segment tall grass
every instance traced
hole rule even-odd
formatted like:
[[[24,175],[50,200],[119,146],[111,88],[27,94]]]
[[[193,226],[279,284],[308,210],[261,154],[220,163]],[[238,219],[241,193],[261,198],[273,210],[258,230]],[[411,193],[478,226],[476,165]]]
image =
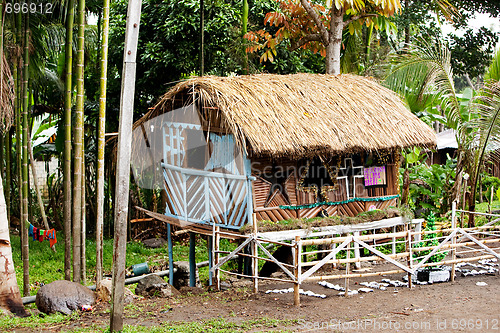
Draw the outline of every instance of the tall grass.
[[[30,282],[32,289],[31,294],[35,294],[42,284],[47,284],[56,280],[60,280],[64,279],[64,236],[60,231],[57,235],[58,243],[55,245],[56,249],[55,253],[50,249],[48,241],[39,242],[34,241],[30,238],[29,244]],[[154,249],[147,248],[140,242],[131,241],[127,243],[126,263],[126,268],[135,264],[147,262],[150,267],[161,262],[168,262],[168,252],[166,246]],[[96,252],[96,244],[94,240],[87,239],[86,244],[87,272],[87,281],[84,283],[88,285],[94,284],[95,278]],[[22,287],[22,266],[20,236],[13,235],[11,237],[13,257],[18,285]],[[113,239],[104,240],[103,257],[103,271],[105,275],[111,276],[113,249]],[[189,256],[189,246],[187,242],[176,242],[174,245],[174,261],[188,260]],[[206,240],[197,236],[196,253],[197,262],[208,260],[208,256]],[[233,250],[236,246],[225,239],[221,241],[221,249],[228,250]],[[199,269],[200,279],[204,282],[208,280],[208,267],[203,267]]]

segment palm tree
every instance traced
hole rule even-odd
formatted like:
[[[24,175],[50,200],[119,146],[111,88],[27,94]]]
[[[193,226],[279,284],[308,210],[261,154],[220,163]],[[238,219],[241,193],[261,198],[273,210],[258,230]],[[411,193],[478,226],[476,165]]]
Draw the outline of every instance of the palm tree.
[[[449,50],[438,40],[431,40],[427,41],[420,39],[419,43],[411,46],[408,53],[397,57],[395,65],[386,79],[385,84],[400,94],[418,93],[420,97],[431,92],[439,99],[441,108],[444,114],[446,125],[450,128],[456,130],[458,147],[457,177],[450,197],[454,200],[458,199],[461,184],[464,173],[469,174],[472,193],[468,201],[470,211],[475,211],[475,195],[480,172],[482,170],[484,157],[491,153],[492,142],[497,141],[500,122],[498,118],[499,96],[498,83],[493,82],[488,84],[480,91],[474,102],[465,109],[461,107],[455,90]],[[469,225],[474,226],[474,219],[472,213],[469,219]]]

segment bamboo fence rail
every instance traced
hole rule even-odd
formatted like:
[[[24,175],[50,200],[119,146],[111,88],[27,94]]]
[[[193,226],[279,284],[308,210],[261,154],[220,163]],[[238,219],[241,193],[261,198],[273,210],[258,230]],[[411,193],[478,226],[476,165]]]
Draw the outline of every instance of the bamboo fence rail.
[[[312,232],[304,236],[303,232],[298,233],[292,241],[277,241],[259,237],[254,217],[253,234],[242,236],[243,242],[232,252],[220,250],[217,242],[226,235],[215,227],[213,237],[215,241],[213,252],[214,263],[211,268],[219,286],[220,272],[253,279],[254,291],[258,292],[258,279],[294,283],[294,305],[300,305],[299,287],[302,283],[338,279],[344,279],[345,291],[349,286],[349,279],[406,273],[408,274],[408,287],[412,287],[412,275],[417,273],[417,270],[432,266],[451,265],[451,280],[455,278],[456,264],[495,258],[500,259],[500,225],[488,225],[471,228],[460,228],[457,224],[457,217],[461,210],[457,210],[455,203],[453,206],[451,228],[439,230],[422,230],[420,224],[412,230],[412,223],[406,223],[402,232],[391,226],[392,232],[361,234],[369,230],[361,231],[357,230],[345,235],[318,235]],[[247,274],[234,273],[222,268],[227,259],[238,255],[250,258],[253,265]],[[291,262],[280,262],[262,245],[266,243],[290,247],[292,254]],[[258,273],[258,261],[275,263],[285,274],[285,278],[277,277],[261,277]],[[352,271],[350,265],[354,264],[358,270],[366,262],[380,262],[392,264],[379,271],[360,272]],[[327,264],[339,265],[344,265],[344,272],[337,274],[333,273]],[[437,254],[444,254],[444,258],[436,263],[432,258]],[[251,254],[241,252],[245,246],[251,247]],[[220,254],[228,254],[222,260],[218,259]],[[326,249],[317,247],[319,245],[331,247]],[[368,256],[361,255],[368,249]]]

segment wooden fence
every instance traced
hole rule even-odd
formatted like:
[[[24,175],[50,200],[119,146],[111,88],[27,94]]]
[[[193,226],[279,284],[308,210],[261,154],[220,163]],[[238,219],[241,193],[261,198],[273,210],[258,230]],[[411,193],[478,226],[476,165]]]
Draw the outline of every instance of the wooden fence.
[[[265,238],[263,233],[258,234],[255,221],[253,234],[244,235],[241,243],[233,252],[219,251],[219,240],[226,234],[217,227],[213,230],[214,243],[212,256],[214,260],[211,270],[218,287],[220,282],[219,272],[251,278],[254,282],[254,291],[258,292],[258,279],[294,283],[294,305],[300,305],[299,291],[300,285],[305,282],[338,279],[344,279],[345,288],[347,292],[350,278],[365,277],[404,273],[408,274],[408,287],[412,287],[412,276],[423,267],[451,265],[451,280],[455,280],[455,267],[457,263],[471,262],[494,257],[500,259],[500,225],[494,225],[495,220],[485,225],[472,228],[462,228],[457,225],[457,213],[469,213],[457,209],[454,203],[452,214],[452,228],[437,230],[415,230],[410,223],[404,224],[399,232],[395,227],[391,232],[366,234],[358,231],[347,233],[341,236],[335,235],[325,236],[325,233],[311,232],[306,234],[298,231],[291,241]],[[251,258],[252,266],[251,274],[241,274],[222,269],[224,264],[230,259],[237,255]],[[258,261],[272,261],[284,272],[284,277],[259,277],[258,272]],[[268,244],[290,247],[292,251],[293,263],[279,262],[266,247]],[[351,272],[351,263],[358,268],[368,261],[379,261],[391,264],[388,269],[371,272]],[[345,265],[345,271],[333,275],[327,267]],[[444,254],[443,259],[437,262],[433,258],[440,254]],[[251,249],[250,253],[243,253],[243,249],[249,245]],[[369,256],[361,256],[360,251],[368,251]],[[492,217],[500,215],[490,214],[480,214]],[[324,255],[322,259],[318,260],[318,254]],[[226,255],[222,260],[220,255]]]

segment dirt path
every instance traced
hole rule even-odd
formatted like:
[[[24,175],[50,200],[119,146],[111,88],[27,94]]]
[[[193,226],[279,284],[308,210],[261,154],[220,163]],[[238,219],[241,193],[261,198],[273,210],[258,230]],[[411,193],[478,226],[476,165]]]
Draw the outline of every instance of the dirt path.
[[[247,330],[247,332],[288,330],[298,332],[384,332],[390,331],[409,332],[500,332],[500,276],[496,274],[471,277],[458,277],[454,283],[449,282],[431,285],[416,286],[412,289],[388,287],[385,291],[377,290],[373,292],[351,296],[347,298],[338,296],[338,291],[325,288],[317,284],[303,284],[302,289],[328,295],[324,299],[306,296],[301,296],[301,307],[293,307],[293,294],[265,294],[268,289],[281,289],[291,287],[280,283],[260,283],[261,291],[257,294],[249,293],[249,281],[238,281],[233,284],[233,288],[223,292],[207,292],[197,295],[190,294],[169,299],[153,298],[140,299],[127,306],[125,323],[130,325],[155,326],[171,321],[198,322],[221,318],[228,322],[240,323],[253,319],[266,317],[280,320],[277,325],[259,326]],[[49,331],[60,331],[92,327],[106,327],[109,323],[109,305],[101,303],[97,305],[92,313],[84,313],[79,320],[63,326],[54,325]],[[361,280],[352,280],[350,289],[359,289]],[[477,286],[476,282],[486,282],[487,286]],[[402,277],[400,275],[389,277],[393,279]]]

